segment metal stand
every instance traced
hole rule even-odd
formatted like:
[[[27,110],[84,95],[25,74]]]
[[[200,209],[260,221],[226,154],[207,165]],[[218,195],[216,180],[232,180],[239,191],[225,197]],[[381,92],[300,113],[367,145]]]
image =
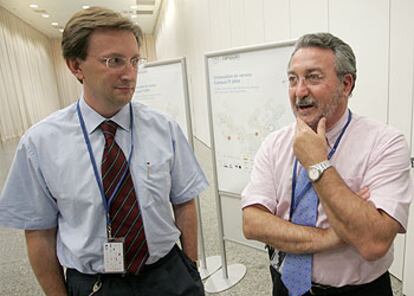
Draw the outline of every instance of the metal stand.
[[[220,269],[221,265],[222,267],[220,256],[209,256],[211,257],[204,258],[205,263],[204,266],[200,257],[200,264],[199,271],[201,279],[203,280],[207,278]]]
[[[228,266],[227,265],[225,246],[224,234],[223,217],[217,172],[218,172],[216,159],[213,122],[211,96],[209,78],[207,57],[205,57],[206,72],[208,99],[209,121],[211,148],[211,155],[213,168],[214,190],[216,202],[220,248],[222,266],[222,270],[209,277],[205,283],[205,291],[209,293],[217,293],[229,289],[238,283],[245,275],[247,270],[245,266],[241,264],[235,264]]]
[[[228,271],[228,275],[227,278],[224,274],[224,267],[222,272],[218,272],[213,275],[206,281],[205,286],[205,291],[209,293],[218,293],[228,289],[235,285],[245,276],[246,272],[246,267],[241,264],[232,264],[227,267]]]
[[[209,293],[218,293],[222,291],[226,290],[232,287],[238,283],[245,275],[247,270],[245,266],[241,264],[233,264],[227,267],[227,261],[226,256],[224,235],[223,218],[220,193],[218,189],[217,170],[215,163],[216,163],[214,149],[214,140],[212,140],[212,153],[214,176],[216,205],[217,209],[218,223],[218,227],[222,268],[221,272],[217,272],[213,275],[209,277],[205,283],[205,291]]]
[[[220,247],[222,267],[221,272],[217,272],[213,275],[209,277],[205,283],[205,291],[209,293],[218,293],[228,289],[232,287],[238,283],[245,275],[247,270],[245,266],[241,264],[233,264],[228,266],[226,257],[225,244],[223,233],[222,211],[220,203],[220,198],[218,190],[216,190],[216,196],[219,230]]]
[[[200,265],[199,269],[200,275],[202,280],[208,277],[215,272],[221,267],[221,263],[219,260],[219,256],[215,256],[206,258],[203,231],[201,215],[201,210],[200,203],[198,195],[195,199],[197,211],[198,233],[198,238],[200,250]],[[194,143],[192,123],[190,108],[189,94],[187,73],[186,58],[180,58],[181,66],[184,77],[183,82],[183,86],[185,98],[185,102],[187,130],[187,134],[189,143],[194,152]]]
[[[222,267],[221,272],[217,272],[213,275],[209,277],[205,283],[205,291],[209,293],[218,293],[228,289],[232,287],[238,283],[245,275],[247,270],[245,266],[241,264],[233,264],[228,266],[226,257],[225,244],[223,233],[222,211],[220,203],[220,198],[218,190],[216,190],[218,220],[220,244],[221,257]]]
[[[221,263],[220,256],[213,256],[206,258],[205,251],[204,239],[202,223],[201,216],[201,210],[199,198],[197,196],[196,201],[198,224],[199,245],[200,249],[199,271],[201,279],[204,280],[215,272],[221,267]]]

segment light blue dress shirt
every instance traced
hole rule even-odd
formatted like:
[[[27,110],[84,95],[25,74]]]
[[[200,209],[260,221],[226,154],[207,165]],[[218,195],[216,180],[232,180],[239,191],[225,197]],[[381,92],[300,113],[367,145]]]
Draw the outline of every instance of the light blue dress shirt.
[[[106,241],[106,221],[103,203],[76,112],[76,103],[54,113],[29,129],[22,138],[17,148],[16,155],[0,197],[0,225],[23,229],[46,229],[58,227],[57,244],[57,253],[61,265],[85,273],[103,272],[103,245]],[[141,209],[150,255],[147,264],[153,263],[167,254],[179,238],[180,232],[175,225],[170,204],[179,204],[191,200],[207,187],[207,181],[184,135],[176,122],[137,102],[133,102],[134,120],[134,148],[130,168],[137,196]],[[100,167],[104,146],[104,137],[99,125],[106,119],[90,108],[82,98],[80,107],[90,139],[93,152],[100,171]],[[119,125],[115,138],[125,155],[129,155],[131,145],[129,108],[127,104],[111,119]]]

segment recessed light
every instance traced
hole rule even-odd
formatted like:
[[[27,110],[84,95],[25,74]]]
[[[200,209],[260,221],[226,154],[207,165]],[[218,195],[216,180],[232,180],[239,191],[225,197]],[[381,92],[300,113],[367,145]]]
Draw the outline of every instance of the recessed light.
[[[47,13],[43,13],[40,15],[44,18],[48,18],[51,16]]]
[[[83,5],[82,7],[83,9],[87,9],[91,7],[88,5]]]
[[[54,26],[58,26],[59,25],[58,22],[52,22],[51,25]]]
[[[29,7],[33,9],[35,9],[39,7],[37,4],[30,4]]]
[[[139,17],[135,14],[133,14],[132,13],[131,18],[134,18],[132,19]]]
[[[134,10],[137,9],[138,9],[138,5],[131,5],[130,8]]]
[[[62,33],[64,32],[64,29],[63,30],[62,28],[58,30]]]

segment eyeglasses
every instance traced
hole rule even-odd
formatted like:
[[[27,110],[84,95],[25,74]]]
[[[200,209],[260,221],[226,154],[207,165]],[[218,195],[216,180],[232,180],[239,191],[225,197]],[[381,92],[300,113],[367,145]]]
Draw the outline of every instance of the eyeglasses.
[[[292,88],[296,87],[299,83],[300,79],[302,79],[304,84],[307,86],[310,85],[317,85],[321,83],[325,78],[326,77],[318,73],[311,73],[301,77],[293,74],[290,74],[288,75],[288,79],[289,87]]]
[[[117,70],[124,68],[128,63],[136,70],[141,62],[141,58],[139,57],[135,57],[128,59],[124,57],[103,57],[99,59],[105,64],[107,68]]]

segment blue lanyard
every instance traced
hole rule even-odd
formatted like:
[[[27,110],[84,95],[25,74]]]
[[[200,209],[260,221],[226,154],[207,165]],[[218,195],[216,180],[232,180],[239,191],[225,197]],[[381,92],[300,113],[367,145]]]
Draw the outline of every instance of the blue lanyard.
[[[132,105],[133,104],[129,103],[130,116],[130,120],[131,132],[130,130],[131,138],[131,143],[130,152],[128,158],[127,164],[121,178],[117,184],[113,192],[109,198],[106,197],[104,190],[102,181],[99,174],[98,169],[95,158],[93,154],[92,148],[83,117],[80,108],[79,101],[78,99],[77,106],[77,114],[79,119],[85,142],[87,146],[89,154],[95,177],[102,199],[104,207],[106,214],[107,226],[111,226],[111,219],[110,221],[109,211],[110,205],[124,180],[128,172],[131,159],[134,147],[134,119]]]
[[[297,197],[295,200],[296,177],[297,179],[297,167],[298,161],[299,160],[295,159],[293,171],[292,176],[292,189],[291,202],[291,206],[290,217],[295,210],[298,202],[305,193],[311,188],[312,184],[310,181],[308,182],[304,188]],[[350,110],[349,109],[349,113],[347,121],[336,141],[333,147],[330,151],[328,155],[328,159],[329,161],[336,151],[343,136],[350,123],[352,118],[352,114]]]

